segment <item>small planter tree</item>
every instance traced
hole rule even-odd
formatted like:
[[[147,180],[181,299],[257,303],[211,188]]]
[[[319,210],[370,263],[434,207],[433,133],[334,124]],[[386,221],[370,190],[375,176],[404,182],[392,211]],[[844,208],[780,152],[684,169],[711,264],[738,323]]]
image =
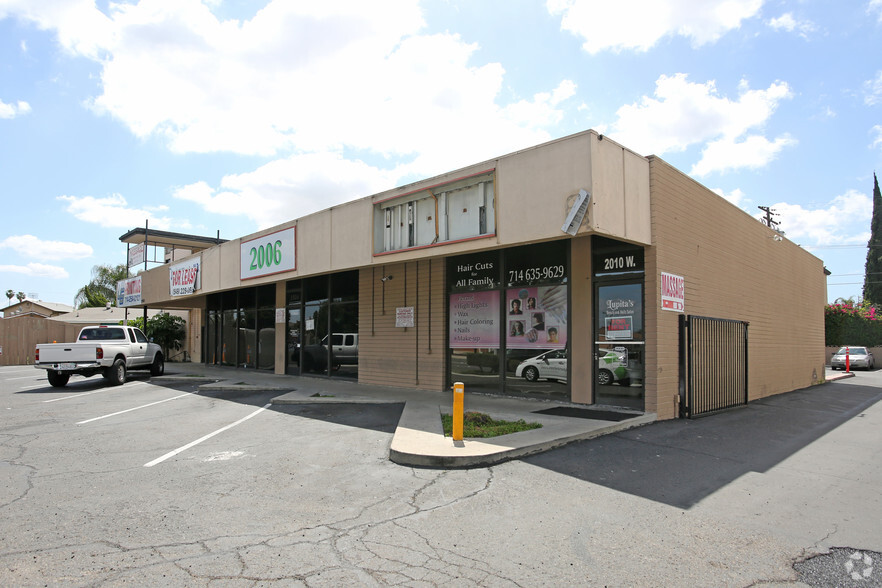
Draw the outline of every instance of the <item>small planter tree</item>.
[[[160,313],[148,319],[146,327],[145,334],[161,347],[166,360],[168,360],[170,350],[178,350],[183,346],[186,335],[186,323],[181,317],[172,315],[165,313]]]

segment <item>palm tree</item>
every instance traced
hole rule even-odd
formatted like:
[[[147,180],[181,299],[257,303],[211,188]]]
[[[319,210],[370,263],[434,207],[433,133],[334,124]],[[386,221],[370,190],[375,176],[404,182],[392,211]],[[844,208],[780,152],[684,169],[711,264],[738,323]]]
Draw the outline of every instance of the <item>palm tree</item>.
[[[74,302],[75,308],[96,307],[102,307],[109,303],[115,307],[116,295],[116,284],[127,277],[127,268],[125,264],[120,264],[115,266],[107,265],[100,265],[92,267],[92,278],[90,282],[78,290]]]
[[[15,294],[14,290],[10,289],[6,291],[6,296],[8,299],[8,306],[11,305],[11,301],[14,296],[15,298]]]
[[[15,296],[19,302],[25,301],[26,295],[24,292],[17,292]]]

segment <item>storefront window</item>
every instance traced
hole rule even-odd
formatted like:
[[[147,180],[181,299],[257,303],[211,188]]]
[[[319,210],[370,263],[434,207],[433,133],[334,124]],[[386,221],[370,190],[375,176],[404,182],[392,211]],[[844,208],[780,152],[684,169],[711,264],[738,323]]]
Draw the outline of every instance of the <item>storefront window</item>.
[[[257,290],[257,339],[258,361],[257,367],[261,369],[273,369],[275,364],[275,285],[260,286]]]
[[[505,292],[506,332],[506,393],[521,394],[550,398],[569,398],[568,375],[568,302],[566,241],[515,248],[506,251],[505,279],[507,288]]]
[[[238,359],[237,366],[242,367],[256,367],[257,350],[256,337],[255,293],[253,288],[238,291]]]
[[[448,340],[450,373],[451,382],[463,382],[467,389],[493,392],[500,390],[500,358],[501,334],[499,279],[499,256],[498,251],[450,258],[448,262],[448,279],[450,284]]]
[[[218,332],[220,315],[218,310],[211,308],[207,311],[206,332],[205,338],[206,346],[205,362],[212,365],[219,363],[218,350]]]
[[[301,350],[301,332],[302,328],[301,315],[301,280],[289,282],[286,286],[287,316],[286,335],[286,373],[290,375],[300,375]]]
[[[567,241],[507,249],[501,251],[455,257],[448,260],[449,300],[449,337],[450,381],[463,381],[468,389],[545,397],[569,398],[567,340],[568,334]]]
[[[303,335],[301,363],[303,373],[328,374],[329,354],[327,347],[323,346],[322,340],[328,333],[328,323],[329,301],[327,297],[327,276],[304,279],[305,300],[303,318]]]
[[[332,301],[330,318],[331,326],[330,342],[331,346],[331,372],[333,376],[357,379],[358,375],[358,346],[359,342],[358,323],[358,271],[352,271],[332,275],[330,284]]]

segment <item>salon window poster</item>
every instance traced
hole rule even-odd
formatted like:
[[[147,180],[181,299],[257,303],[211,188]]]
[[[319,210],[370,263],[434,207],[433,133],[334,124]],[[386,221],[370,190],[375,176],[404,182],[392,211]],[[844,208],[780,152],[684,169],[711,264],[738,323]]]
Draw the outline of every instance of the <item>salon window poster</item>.
[[[642,304],[642,284],[624,284],[620,285],[602,286],[598,288],[599,341],[644,341],[644,336],[642,320],[643,311]]]
[[[499,328],[499,291],[488,291],[468,292],[451,294],[449,300],[450,305],[449,314],[449,347],[455,349],[473,348],[498,349],[500,345]]]
[[[506,295],[506,344],[508,349],[561,349],[566,347],[567,337],[567,295],[566,284],[508,289]]]

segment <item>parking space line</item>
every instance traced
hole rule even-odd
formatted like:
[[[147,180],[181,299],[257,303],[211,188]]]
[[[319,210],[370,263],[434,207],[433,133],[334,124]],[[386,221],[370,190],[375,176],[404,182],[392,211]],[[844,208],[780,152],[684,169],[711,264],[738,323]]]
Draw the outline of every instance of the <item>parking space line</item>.
[[[150,403],[136,407],[101,416],[81,421],[76,423],[77,425],[86,424],[95,421],[115,416],[148,407],[156,405],[177,399],[192,395],[192,393],[186,393],[174,397]]]
[[[75,398],[82,396],[89,395],[102,392],[110,391],[116,388],[112,387],[106,387],[101,389],[95,390],[89,392],[85,392],[72,395],[43,401],[45,403],[49,403],[58,401],[63,400]],[[125,388],[131,388],[137,386],[147,384],[144,382],[137,382],[130,385],[124,385]],[[42,386],[35,386],[28,388],[20,388],[23,390]]]
[[[78,397],[97,393],[107,391],[104,389],[100,389],[89,392],[80,393],[64,397],[57,398],[43,401],[45,403],[49,403]]]
[[[271,406],[270,402],[259,409],[231,424],[227,425],[192,442],[168,453],[148,463],[144,464],[144,467],[151,467],[160,463],[188,449],[193,447],[210,438],[218,434],[234,427],[250,419]]]

